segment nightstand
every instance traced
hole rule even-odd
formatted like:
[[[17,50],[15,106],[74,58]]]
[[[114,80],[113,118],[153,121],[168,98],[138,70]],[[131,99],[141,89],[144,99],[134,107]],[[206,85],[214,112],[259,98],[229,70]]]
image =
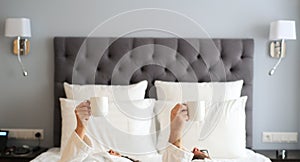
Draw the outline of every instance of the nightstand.
[[[266,156],[266,157],[270,158],[272,162],[300,162],[300,150],[287,150],[287,158],[285,159],[280,159],[276,157],[276,150],[255,150],[255,152],[259,153]]]
[[[8,155],[1,155],[0,158],[0,162],[28,162],[36,157],[42,153],[48,150],[46,149],[48,148],[40,148],[39,150],[35,151],[28,155],[24,156],[18,155],[20,156]]]

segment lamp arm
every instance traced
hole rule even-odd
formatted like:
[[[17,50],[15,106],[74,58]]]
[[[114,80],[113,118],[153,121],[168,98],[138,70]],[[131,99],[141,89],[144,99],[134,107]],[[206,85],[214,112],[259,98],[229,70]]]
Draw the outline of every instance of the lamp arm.
[[[28,73],[25,68],[22,62],[20,54],[20,38],[19,35],[17,39],[18,39],[18,44],[17,42],[18,46],[18,54],[17,52],[18,61],[21,66],[23,72],[23,76],[26,76],[24,77],[28,76]]]
[[[275,65],[276,66],[272,66],[274,67],[269,71],[269,75],[272,76],[275,72],[277,68],[281,62],[281,61],[283,57],[280,57],[278,61]]]
[[[282,59],[283,57],[284,59],[284,47],[285,41],[283,38],[280,43],[280,48],[279,59],[275,65],[276,66],[272,66],[274,67],[269,71],[269,75],[272,76],[275,72],[280,63],[281,63]]]

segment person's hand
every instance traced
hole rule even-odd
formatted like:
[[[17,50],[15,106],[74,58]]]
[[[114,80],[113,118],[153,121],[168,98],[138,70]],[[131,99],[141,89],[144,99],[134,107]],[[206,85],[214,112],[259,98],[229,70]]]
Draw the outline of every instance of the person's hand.
[[[195,147],[192,152],[194,153],[193,160],[196,159],[203,159],[207,158],[210,159],[210,157],[206,154],[204,153],[196,147]]]
[[[169,142],[180,148],[181,148],[181,141],[182,133],[184,126],[185,122],[188,121],[189,117],[188,116],[188,111],[186,106],[182,104],[177,104],[171,111],[171,117],[170,115],[171,125],[171,129],[170,133]]]
[[[76,116],[77,124],[76,130],[75,130],[78,135],[83,139],[83,138],[85,134],[85,129],[87,125],[87,123],[91,115],[91,113],[90,100],[89,102],[88,100],[81,103],[76,107],[75,112]]]

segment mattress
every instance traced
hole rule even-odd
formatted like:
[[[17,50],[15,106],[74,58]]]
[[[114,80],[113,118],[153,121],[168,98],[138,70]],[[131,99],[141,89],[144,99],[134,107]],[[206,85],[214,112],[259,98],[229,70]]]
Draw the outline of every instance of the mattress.
[[[207,162],[205,161],[214,162],[271,162],[271,160],[264,156],[247,149],[246,152],[247,156],[245,158],[235,159],[225,159],[199,160],[195,160],[192,162]],[[45,152],[43,153],[31,161],[32,162],[58,162],[60,157],[60,149],[58,148],[52,148]],[[162,160],[162,156],[160,155],[154,155],[156,156],[151,156],[139,157],[139,160],[143,162],[161,162]],[[103,160],[99,160],[99,162],[103,162]],[[94,159],[91,161],[95,161]],[[89,161],[91,160],[87,160],[85,161]]]

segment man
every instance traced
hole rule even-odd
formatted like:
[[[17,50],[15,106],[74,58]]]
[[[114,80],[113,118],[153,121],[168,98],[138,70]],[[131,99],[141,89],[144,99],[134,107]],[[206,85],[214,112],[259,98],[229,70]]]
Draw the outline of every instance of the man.
[[[96,152],[93,148],[92,143],[90,139],[86,134],[86,126],[91,115],[91,109],[89,100],[81,103],[76,107],[75,111],[77,123],[76,129],[71,136],[68,142],[66,147],[62,153],[61,157],[60,162],[71,162],[94,161],[105,161],[122,162],[139,161],[121,155],[113,150],[106,152],[104,148],[99,149],[103,151]],[[190,162],[194,159],[198,159],[209,158],[197,148],[196,148],[191,152],[185,150],[182,145],[182,133],[184,126],[185,122],[189,119],[188,115],[188,111],[186,106],[182,104],[178,104],[172,109],[170,118],[171,120],[171,128],[169,140],[170,144],[163,155],[163,162]]]

